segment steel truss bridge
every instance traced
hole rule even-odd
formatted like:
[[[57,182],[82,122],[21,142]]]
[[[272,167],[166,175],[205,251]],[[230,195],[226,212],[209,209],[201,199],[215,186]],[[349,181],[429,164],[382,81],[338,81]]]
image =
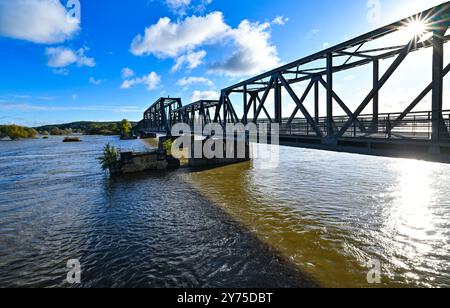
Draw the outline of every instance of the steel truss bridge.
[[[386,148],[390,145],[409,147],[414,151],[420,148],[436,153],[443,152],[450,155],[450,110],[443,110],[444,77],[450,72],[450,64],[444,65],[444,46],[450,39],[447,31],[450,25],[450,1],[355,38],[229,87],[222,90],[219,101],[200,101],[183,107],[180,99],[161,98],[144,113],[143,127],[145,131],[167,133],[175,122],[182,122],[192,125],[196,119],[202,118],[205,123],[219,123],[223,125],[230,123],[278,123],[280,127],[280,141],[285,144],[302,146],[303,145],[331,149],[344,146],[352,146],[368,148]],[[430,83],[424,89],[419,89],[417,95],[404,110],[393,113],[380,113],[380,92],[390,80],[402,63],[412,54],[425,49],[432,50]],[[355,110],[351,110],[338,93],[333,80],[335,74],[367,66],[372,73],[370,82],[372,86],[367,90],[367,94]],[[394,45],[384,38],[401,32],[413,22],[419,22],[425,24],[424,35],[411,35],[410,40],[404,45]],[[286,96],[296,105],[290,117],[283,117],[284,100]],[[431,93],[431,104],[427,110],[415,111],[416,107]],[[307,88],[299,96],[294,85],[307,82]],[[309,94],[313,95],[314,106],[305,106]],[[390,64],[383,73],[380,67],[383,60]],[[336,106],[340,107],[344,115],[334,115]],[[273,112],[268,107],[269,96],[272,98]],[[325,91],[327,97],[321,101],[320,90]],[[320,116],[321,107],[326,111],[326,116]],[[239,116],[236,111],[238,105],[243,111]],[[371,112],[365,113],[369,107]],[[424,74],[419,70],[417,74]]]

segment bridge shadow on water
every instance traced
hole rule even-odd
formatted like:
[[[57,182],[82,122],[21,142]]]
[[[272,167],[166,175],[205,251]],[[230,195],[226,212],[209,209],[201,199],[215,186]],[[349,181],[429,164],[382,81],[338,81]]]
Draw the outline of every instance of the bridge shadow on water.
[[[243,162],[227,163],[211,165],[207,166],[189,167],[190,166],[185,167],[188,173],[199,173],[211,170],[213,170],[221,168],[232,165],[236,165],[244,169],[250,169],[251,167],[251,162],[249,161],[245,161]]]
[[[83,278],[91,283],[85,286],[112,286],[116,278],[126,282],[120,286],[183,287],[256,287],[260,288],[281,287],[319,287],[318,283],[272,247],[264,242],[231,215],[205,197],[193,186],[184,180],[188,174],[217,169],[217,167],[191,170],[185,168],[170,172],[131,174],[109,179],[105,177],[103,185],[104,189],[105,207],[98,209],[106,221],[100,232],[110,239],[111,249],[93,269],[88,269]],[[245,169],[250,167],[250,163],[242,163],[238,165]],[[94,262],[96,254],[86,257]],[[97,241],[88,250],[96,250]],[[96,277],[102,277],[99,281]]]

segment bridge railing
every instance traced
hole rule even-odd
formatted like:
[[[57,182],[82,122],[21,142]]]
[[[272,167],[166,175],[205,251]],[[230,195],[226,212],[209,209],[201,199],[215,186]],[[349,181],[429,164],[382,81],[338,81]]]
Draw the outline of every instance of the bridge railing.
[[[399,113],[389,113],[379,114],[378,118],[374,118],[373,115],[369,114],[359,116],[351,128],[346,131],[342,138],[367,138],[389,140],[430,140],[432,136],[432,111],[428,112],[411,112],[406,115]],[[305,118],[296,118],[289,124],[285,124],[289,121],[285,118],[279,126],[279,132],[281,136],[296,136],[321,139],[316,132],[311,126]],[[450,142],[450,110],[444,110],[442,114],[440,129],[440,138],[441,142]],[[349,116],[335,116],[332,123],[334,132],[338,132],[349,120]],[[203,127],[201,117],[197,117],[191,120],[198,125],[189,124],[193,133],[199,135],[203,134]],[[317,126],[325,135],[327,131],[327,117],[321,117],[316,120]],[[270,119],[259,119],[257,122],[258,127],[264,125],[269,128],[271,123]],[[161,127],[160,132],[164,133],[165,129]],[[249,123],[253,122],[253,119],[248,119]],[[234,124],[230,120],[227,124]],[[223,121],[218,124],[225,125]]]
[[[428,112],[411,112],[405,116],[400,113],[390,113],[380,114],[377,119],[370,115],[362,115],[358,117],[358,122],[355,122],[352,126],[343,136],[343,138],[368,138],[391,139],[399,139],[430,140],[432,132],[432,111]],[[316,133],[308,123],[305,118],[295,118],[290,125],[284,123],[289,122],[285,118],[280,125],[280,135],[304,136],[311,137],[318,137]],[[450,137],[448,132],[450,131],[450,110],[445,110],[442,114],[440,133],[442,141],[450,142]],[[333,130],[337,133],[349,120],[349,116],[335,116],[333,119]],[[319,128],[323,133],[327,132],[327,121],[326,117],[320,117],[317,122]],[[272,123],[267,119],[259,119],[256,124],[266,125]],[[251,118],[248,122],[252,122]]]

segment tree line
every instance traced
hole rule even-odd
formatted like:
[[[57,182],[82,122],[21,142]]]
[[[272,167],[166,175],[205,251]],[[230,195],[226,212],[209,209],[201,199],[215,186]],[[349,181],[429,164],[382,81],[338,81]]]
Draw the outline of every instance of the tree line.
[[[125,119],[120,122],[76,122],[64,124],[54,125],[49,125],[36,128],[40,134],[45,135],[64,135],[71,134],[100,135],[129,135],[131,132],[132,126],[136,124]]]
[[[0,126],[0,139],[9,138],[12,140],[24,139],[35,138],[37,137],[38,133],[35,129],[16,125],[2,125],[4,126]]]
[[[132,127],[133,123],[125,119],[120,122],[97,123],[95,122],[80,122],[51,126],[45,126],[36,128],[32,128],[16,125],[0,125],[0,139],[9,138],[13,140],[35,138],[39,135],[46,136],[50,135],[57,136],[77,134],[94,135],[113,135],[130,136],[132,132]]]

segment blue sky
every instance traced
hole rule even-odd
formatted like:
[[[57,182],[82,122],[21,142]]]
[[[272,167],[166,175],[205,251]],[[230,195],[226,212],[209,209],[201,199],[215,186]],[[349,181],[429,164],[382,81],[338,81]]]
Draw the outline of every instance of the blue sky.
[[[68,0],[0,0],[0,123],[14,123],[31,126],[85,120],[106,121],[123,119],[140,120],[145,109],[160,96],[182,97],[184,103],[201,98],[212,98],[223,88],[258,73],[305,56],[331,45],[417,12],[444,1],[424,0],[380,0],[381,13],[376,21],[366,18],[373,0],[319,0],[315,1],[283,0],[278,1],[256,0],[145,0],[122,1],[86,0],[73,1],[80,12],[66,8]],[[358,100],[351,101],[360,89],[357,75],[340,76],[337,83],[352,82],[352,87],[341,85],[343,97],[348,98],[350,106],[356,106]],[[73,17],[67,19],[66,10],[70,10]],[[407,87],[399,83],[398,87]],[[426,84],[426,80],[418,82]]]

